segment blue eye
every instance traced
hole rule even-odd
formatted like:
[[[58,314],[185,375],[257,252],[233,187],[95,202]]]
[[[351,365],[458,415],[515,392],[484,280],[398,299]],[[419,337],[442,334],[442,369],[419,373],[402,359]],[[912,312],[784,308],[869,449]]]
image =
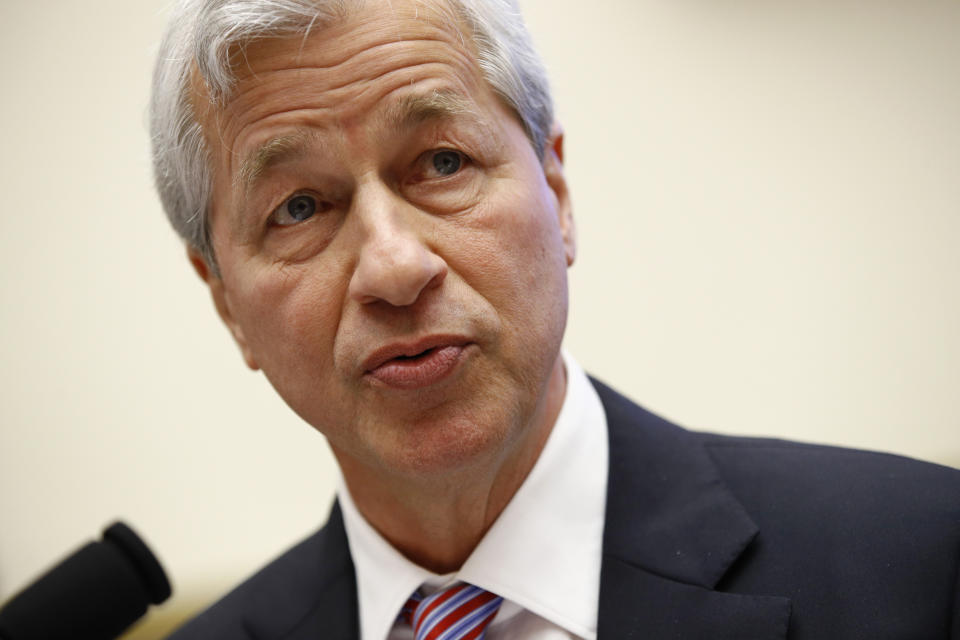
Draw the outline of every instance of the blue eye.
[[[297,195],[287,201],[285,205],[286,212],[289,214],[290,218],[297,222],[300,222],[309,218],[317,211],[317,203],[314,197],[307,195]]]
[[[439,151],[433,154],[432,159],[433,168],[442,176],[448,176],[454,174],[461,168],[462,160],[461,156],[458,152],[452,151]]]
[[[313,195],[303,193],[292,196],[282,203],[278,208],[274,210],[270,217],[271,224],[282,227],[295,225],[311,218],[322,208],[322,203]]]

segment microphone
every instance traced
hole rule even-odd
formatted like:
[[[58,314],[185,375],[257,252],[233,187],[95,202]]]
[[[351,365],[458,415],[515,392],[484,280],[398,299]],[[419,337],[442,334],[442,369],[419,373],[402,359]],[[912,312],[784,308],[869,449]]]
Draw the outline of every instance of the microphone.
[[[0,640],[113,640],[145,613],[149,604],[160,604],[172,594],[170,584],[160,563],[139,536],[123,522],[116,522],[103,531],[103,541],[88,543],[51,569],[9,601],[0,611]]]

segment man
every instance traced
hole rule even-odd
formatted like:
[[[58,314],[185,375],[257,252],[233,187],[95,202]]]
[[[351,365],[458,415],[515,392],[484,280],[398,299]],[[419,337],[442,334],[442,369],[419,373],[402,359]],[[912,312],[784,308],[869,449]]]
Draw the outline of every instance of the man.
[[[957,572],[960,561],[960,478],[953,471],[892,457],[786,443],[691,434],[656,418],[583,374],[574,360],[559,353],[567,311],[566,270],[575,257],[575,233],[563,167],[563,135],[554,120],[544,73],[510,0],[214,1],[184,1],[172,21],[157,63],[152,116],[157,182],[165,208],[249,366],[263,371],[290,407],[327,437],[342,472],[343,485],[326,527],[278,559],[178,633],[175,638],[696,638],[960,637]]]

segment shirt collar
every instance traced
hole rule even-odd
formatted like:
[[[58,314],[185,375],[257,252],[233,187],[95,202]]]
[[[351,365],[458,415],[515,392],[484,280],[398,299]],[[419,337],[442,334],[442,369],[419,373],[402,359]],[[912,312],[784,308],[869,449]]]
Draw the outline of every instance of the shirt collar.
[[[360,515],[342,479],[337,492],[357,576],[361,640],[384,640],[395,622],[397,613],[412,592],[425,582],[433,586],[459,579],[492,591],[580,637],[593,637],[596,632],[608,459],[606,418],[599,398],[580,366],[564,351],[567,380],[566,394],[561,411],[536,464],[502,513],[456,575],[438,576],[404,558]]]

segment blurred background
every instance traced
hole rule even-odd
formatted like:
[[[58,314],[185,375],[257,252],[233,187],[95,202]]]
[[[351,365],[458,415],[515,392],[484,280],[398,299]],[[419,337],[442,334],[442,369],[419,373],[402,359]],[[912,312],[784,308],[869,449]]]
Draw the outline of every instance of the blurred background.
[[[520,0],[551,74],[560,119],[566,130],[567,167],[579,233],[579,255],[571,273],[571,312],[566,345],[585,368],[656,412],[693,429],[823,442],[890,451],[960,467],[960,4],[954,0],[673,1],[637,0]],[[0,185],[4,209],[0,232],[0,603],[118,516],[138,529],[161,557],[174,583],[174,598],[128,637],[153,638],[323,523],[337,476],[324,440],[286,407],[261,375],[248,372],[169,228],[152,189],[146,114],[151,69],[169,3],[158,0],[39,0],[0,3]]]

